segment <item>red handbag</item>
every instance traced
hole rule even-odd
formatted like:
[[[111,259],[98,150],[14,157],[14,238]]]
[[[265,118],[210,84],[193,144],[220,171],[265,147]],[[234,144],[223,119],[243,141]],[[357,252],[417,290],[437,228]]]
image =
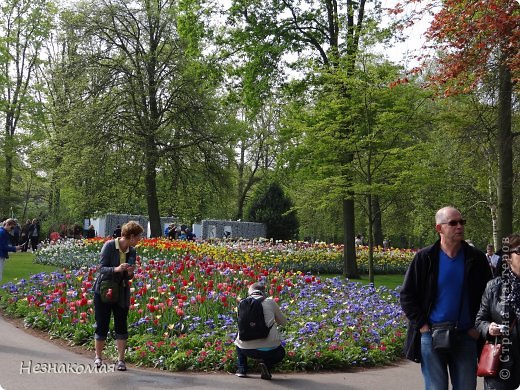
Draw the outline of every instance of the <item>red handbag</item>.
[[[477,371],[477,376],[482,377],[493,377],[497,376],[500,368],[500,358],[502,349],[502,345],[497,342],[497,337],[495,337],[495,343],[486,342],[482,350],[478,364]]]

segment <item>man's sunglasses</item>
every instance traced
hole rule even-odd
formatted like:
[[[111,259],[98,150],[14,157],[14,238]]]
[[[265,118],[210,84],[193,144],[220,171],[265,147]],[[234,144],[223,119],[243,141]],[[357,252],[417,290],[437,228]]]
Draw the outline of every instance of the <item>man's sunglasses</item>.
[[[509,251],[509,253],[514,253],[518,255],[520,255],[520,247],[518,247],[514,249]]]
[[[457,224],[459,224],[463,226],[466,224],[466,220],[464,219],[460,219],[462,220],[451,220],[447,222],[441,223],[442,224],[447,224],[451,226],[457,226]]]

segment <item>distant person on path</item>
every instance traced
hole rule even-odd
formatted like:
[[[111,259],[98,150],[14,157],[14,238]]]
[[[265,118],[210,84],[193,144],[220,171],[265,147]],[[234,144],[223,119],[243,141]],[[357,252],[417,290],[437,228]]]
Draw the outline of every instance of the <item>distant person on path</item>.
[[[362,246],[364,245],[363,240],[363,238],[361,234],[358,234],[355,239],[355,245],[358,246]]]
[[[504,260],[503,257],[503,248],[499,248],[495,253],[498,257],[498,259],[495,268],[495,273],[494,277],[499,276],[502,274]]]
[[[187,228],[186,231],[186,239],[189,241],[195,241],[196,237],[195,232],[194,234],[190,228]]]
[[[409,321],[405,350],[406,358],[420,363],[426,389],[447,390],[449,386],[448,367],[453,389],[476,389],[477,349],[478,331],[474,328],[475,320],[486,284],[492,275],[484,253],[464,242],[464,226],[466,222],[459,211],[453,207],[444,207],[437,211],[435,218],[435,228],[440,237],[436,243],[417,252],[405,276],[400,296],[401,306]],[[432,341],[432,325],[449,322],[455,326],[455,336],[448,351],[434,349]]]
[[[503,256],[507,264],[502,271],[501,276],[495,278],[487,284],[476,320],[476,326],[482,337],[492,342],[496,340],[503,345],[499,375],[495,377],[486,377],[484,381],[486,390],[516,390],[520,384],[520,334],[518,321],[520,320],[520,234],[512,234],[507,239],[504,248],[508,250]]]
[[[68,234],[67,229],[68,231],[68,228],[66,224],[61,224],[60,227],[60,235],[63,239],[67,238]]]
[[[21,230],[19,225],[17,221],[15,219],[15,225],[11,232],[11,244],[14,246],[18,246],[20,243],[20,238]]]
[[[494,253],[494,245],[492,244],[488,244],[486,250],[486,257],[488,261],[488,263],[492,271],[494,277],[495,277],[501,274],[501,270],[497,269],[497,264],[500,258],[499,254]]]
[[[27,252],[29,245],[30,241],[29,234],[31,227],[31,220],[28,219],[22,228],[21,234],[22,250],[23,252]]]
[[[115,230],[114,231],[112,235],[113,238],[121,237],[122,232],[121,225],[117,225]]]
[[[76,224],[74,224],[73,227],[73,233],[74,239],[82,239],[82,229],[80,225]]]
[[[40,242],[40,225],[38,219],[33,219],[31,225],[29,229],[29,236],[31,247],[33,253],[37,251],[39,242]]]
[[[95,228],[93,225],[90,225],[86,232],[86,237],[87,239],[91,239],[96,237],[96,233]]]
[[[235,342],[238,359],[238,370],[235,374],[239,377],[247,377],[247,372],[248,368],[247,359],[249,357],[260,360],[261,378],[267,380],[271,379],[271,369],[273,365],[282,361],[285,356],[285,350],[281,344],[281,336],[276,324],[283,325],[287,324],[287,319],[280,309],[277,303],[271,298],[267,298],[267,294],[265,284],[257,282],[249,286],[248,295],[256,299],[260,299],[263,311],[266,327],[271,327],[266,338],[244,341],[240,339],[240,332],[238,332]]]
[[[167,236],[170,240],[174,240],[177,239],[178,235],[177,234],[177,229],[175,224],[170,224],[169,229],[167,235]]]
[[[122,237],[118,237],[105,243],[101,251],[99,270],[99,274],[93,287],[94,291],[95,333],[95,357],[94,364],[99,368],[102,364],[102,354],[109,329],[110,319],[113,313],[115,336],[119,359],[116,368],[120,371],[126,371],[125,357],[126,341],[128,337],[128,329],[127,320],[130,304],[130,289],[128,281],[133,278],[136,259],[136,253],[135,246],[139,241],[144,230],[136,221],[130,221],[123,225],[121,231]],[[115,303],[106,303],[101,300],[100,283],[105,280],[112,280],[119,283],[119,300]]]
[[[0,229],[0,282],[3,278],[3,271],[5,262],[8,258],[8,252],[15,252],[21,250],[21,246],[14,246],[10,244],[10,240],[11,236],[10,233],[16,225],[16,221],[13,219],[8,219],[3,222],[3,226]]]

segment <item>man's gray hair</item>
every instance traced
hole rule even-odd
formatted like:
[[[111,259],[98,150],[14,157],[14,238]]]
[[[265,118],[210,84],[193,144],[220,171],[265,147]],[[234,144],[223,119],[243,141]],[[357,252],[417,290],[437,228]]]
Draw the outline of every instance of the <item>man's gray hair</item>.
[[[452,206],[447,206],[438,210],[435,216],[435,223],[438,224],[445,223],[446,221],[446,212],[449,210],[454,210],[460,213],[459,210]]]

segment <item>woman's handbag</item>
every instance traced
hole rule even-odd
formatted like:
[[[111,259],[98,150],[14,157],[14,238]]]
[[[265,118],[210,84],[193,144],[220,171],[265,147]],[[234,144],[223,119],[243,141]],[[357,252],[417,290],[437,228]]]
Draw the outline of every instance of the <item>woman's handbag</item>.
[[[500,358],[502,349],[502,345],[497,342],[497,337],[495,337],[495,343],[486,342],[482,350],[478,364],[477,372],[477,376],[482,377],[494,377],[498,374],[500,366]]]
[[[432,324],[432,341],[433,349],[439,351],[446,351],[450,349],[452,345],[455,334],[455,323],[451,322],[443,322],[443,323]]]
[[[107,303],[113,304],[119,302],[120,287],[120,283],[113,280],[103,280],[100,285],[100,294],[102,302]]]

